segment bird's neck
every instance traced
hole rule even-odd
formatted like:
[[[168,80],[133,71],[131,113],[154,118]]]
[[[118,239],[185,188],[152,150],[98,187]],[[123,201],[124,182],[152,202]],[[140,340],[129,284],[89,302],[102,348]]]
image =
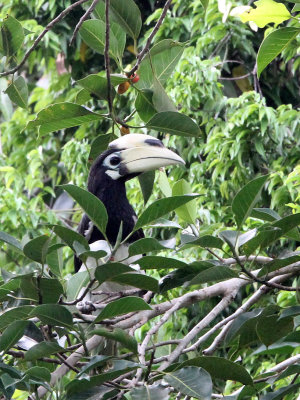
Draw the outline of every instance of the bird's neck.
[[[125,182],[121,180],[114,180],[108,177],[104,177],[97,185],[89,185],[88,189],[102,201],[106,208],[108,216],[108,220],[106,232],[109,242],[113,244],[116,242],[121,223],[122,221],[123,229],[123,233],[122,235],[123,239],[131,233],[134,227],[136,215],[126,196],[126,191]]]

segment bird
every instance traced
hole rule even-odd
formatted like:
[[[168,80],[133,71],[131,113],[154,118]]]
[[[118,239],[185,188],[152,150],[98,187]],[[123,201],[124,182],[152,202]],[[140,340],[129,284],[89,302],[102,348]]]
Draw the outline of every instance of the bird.
[[[108,221],[106,231],[106,236],[111,246],[115,245],[121,225],[122,225],[122,242],[133,230],[137,219],[137,215],[127,199],[125,183],[130,180],[145,172],[161,168],[167,166],[179,164],[184,165],[184,160],[177,154],[164,146],[161,140],[149,135],[143,134],[134,134],[130,133],[116,139],[109,144],[108,149],[98,156],[92,165],[89,173],[87,187],[88,191],[98,197],[102,202],[106,208],[108,216]],[[87,239],[91,250],[95,251],[102,249],[109,253],[109,247],[103,235],[86,214],[84,214],[78,227],[78,232]],[[117,261],[126,259],[128,255],[128,248],[130,244],[144,237],[142,228],[133,232],[126,242],[120,246],[114,256],[113,261]],[[83,268],[81,260],[75,256],[74,261],[75,273]],[[85,262],[85,267],[97,267],[97,260],[92,259]],[[131,264],[134,260],[130,257],[125,263]]]

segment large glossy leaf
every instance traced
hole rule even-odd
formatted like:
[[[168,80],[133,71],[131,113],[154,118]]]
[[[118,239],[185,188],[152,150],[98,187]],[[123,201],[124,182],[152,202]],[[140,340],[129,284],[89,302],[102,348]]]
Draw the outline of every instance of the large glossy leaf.
[[[164,378],[167,382],[179,392],[188,396],[203,400],[210,400],[212,391],[212,383],[210,375],[202,368],[190,366],[166,374]]]
[[[142,254],[154,251],[158,251],[167,249],[169,248],[165,246],[160,243],[157,239],[151,238],[142,238],[132,243],[129,247],[129,256],[139,255]]]
[[[61,305],[55,304],[44,304],[36,307],[31,311],[30,315],[38,317],[42,323],[52,325],[65,327],[70,328],[73,322],[72,315],[67,308]]]
[[[300,261],[300,255],[295,255],[293,256],[287,257],[285,258],[275,259],[272,261],[268,263],[266,263],[260,271],[258,275],[259,277],[264,275],[275,270],[279,269],[283,267],[294,263]]]
[[[0,50],[5,56],[9,57],[15,54],[19,50],[22,45],[24,38],[24,32],[22,26],[19,21],[11,16],[7,16],[4,20],[1,25],[1,31]]]
[[[274,221],[280,219],[280,215],[278,213],[271,209],[267,208],[254,208],[251,213],[251,217],[257,218],[262,220],[265,221],[273,222]]]
[[[107,364],[107,361],[111,359],[113,357],[111,356],[96,355],[92,357],[89,362],[82,367],[79,374],[78,373],[78,377],[84,374],[84,373],[88,373],[91,370],[100,366]]]
[[[244,22],[251,21],[255,22],[256,25],[261,28],[265,27],[268,23],[272,23],[279,24],[286,20],[291,18],[291,15],[285,5],[281,3],[278,3],[273,0],[259,0],[254,3],[256,7],[251,9],[251,10],[240,15],[242,21]]]
[[[128,285],[145,290],[148,290],[154,292],[158,292],[158,282],[155,278],[145,275],[141,273],[126,273],[124,274],[118,275],[110,279],[110,281],[116,282],[121,284]]]
[[[4,352],[10,349],[23,335],[25,330],[28,325],[28,321],[24,321],[23,320],[19,321],[16,321],[10,324],[5,330],[0,337],[0,351],[4,351]]]
[[[97,317],[94,323],[96,323],[108,318],[112,318],[113,317],[131,312],[143,310],[151,310],[151,307],[142,299],[138,297],[128,296],[129,297],[122,298],[109,303],[105,307]]]
[[[155,171],[148,171],[138,176],[139,182],[142,192],[144,200],[144,204],[146,204],[148,201],[152,193],[155,177]]]
[[[98,266],[95,271],[95,278],[98,280],[99,284],[100,284],[114,277],[124,273],[132,272],[136,272],[136,270],[125,264],[123,264],[119,262],[111,262],[106,264]]]
[[[98,228],[101,232],[105,234],[108,217],[106,209],[102,202],[98,198],[88,191],[78,187],[74,185],[68,184],[70,185],[63,185],[61,186],[81,207],[92,221]]]
[[[296,316],[300,314],[300,306],[292,306],[285,309],[284,309],[280,315],[279,320],[288,317],[292,317]]]
[[[136,263],[138,263],[142,269],[155,269],[182,268],[187,267],[187,264],[181,261],[176,259],[158,256],[145,256],[136,261]]]
[[[161,199],[154,202],[142,213],[137,222],[135,226],[134,230],[137,230],[142,227],[149,224],[159,218],[194,199],[200,196],[197,194],[192,195],[176,196]]]
[[[209,282],[220,281],[233,278],[237,278],[238,274],[230,269],[229,267],[220,265],[218,266],[214,266],[205,270],[201,272],[197,275],[191,280],[190,285],[200,284]]]
[[[19,76],[8,86],[5,92],[5,93],[9,96],[10,100],[22,108],[26,109],[27,108],[28,98],[28,89],[27,84],[25,80],[22,76]]]
[[[108,96],[108,94],[107,79],[103,77],[96,74],[91,74],[82,79],[78,80],[76,83],[80,86],[87,90],[91,93],[96,96],[100,99],[103,100],[107,100]],[[112,87],[111,94],[111,98],[113,99],[115,95],[115,91]]]
[[[39,263],[44,264],[46,260],[46,257],[50,241],[51,240],[49,236],[45,235],[41,235],[33,239],[26,243],[23,249],[25,255],[29,258]]]
[[[54,225],[53,228],[54,232],[74,251],[75,251],[75,245],[74,245],[77,241],[81,246],[87,250],[90,250],[89,245],[86,239],[81,235],[77,232],[63,226],[58,225]]]
[[[199,137],[201,133],[198,125],[189,117],[183,114],[176,112],[170,111],[166,111],[155,114],[146,124],[147,129],[153,129],[157,131],[168,133],[181,136],[192,136]]]
[[[73,301],[78,298],[80,292],[82,288],[86,286],[90,280],[90,277],[87,271],[80,271],[82,272],[78,272],[71,276],[67,283],[67,287],[66,292],[68,301]]]
[[[169,389],[165,387],[160,384],[157,384],[149,385],[145,383],[143,386],[137,387],[133,389],[129,392],[132,400],[169,400]]]
[[[191,247],[195,247],[197,246],[205,248],[215,248],[222,249],[223,244],[222,240],[216,237],[209,235],[205,235],[198,238],[196,238],[188,242],[183,244],[180,249],[185,249]]]
[[[289,394],[290,393],[294,393],[295,391],[295,396],[299,390],[300,384],[300,383],[294,383],[296,384],[291,384],[287,386],[281,388],[265,395],[261,397],[261,400],[281,400],[285,398],[285,396]]]
[[[47,368],[43,367],[34,366],[26,370],[26,377],[28,377],[32,379],[41,381],[42,382],[50,382],[51,378],[51,376],[50,372]]]
[[[22,246],[20,242],[12,236],[4,232],[0,231],[0,241],[2,241],[8,244],[14,248],[14,250],[19,251],[17,252],[22,252]]]
[[[194,224],[197,217],[197,209],[196,200],[194,200],[182,206],[181,206],[175,210],[176,213],[181,219],[190,224]],[[192,188],[190,184],[185,180],[181,179],[175,183],[172,188],[172,195],[175,196],[183,195],[187,194],[192,193]]]
[[[260,46],[257,56],[257,73],[259,77],[262,72],[271,61],[275,59],[289,44],[300,32],[300,28],[292,27],[285,27],[274,31],[269,34],[263,41]]]
[[[279,238],[289,234],[289,232],[300,225],[300,213],[290,215],[281,219],[276,221],[267,227],[270,229],[263,230],[259,232],[253,239],[244,244],[243,249],[246,255],[251,255],[258,248],[264,249]]]
[[[31,121],[27,124],[27,128],[39,127],[39,133],[42,135],[55,131],[72,127],[80,125],[84,123],[95,121],[103,118],[102,114],[97,114],[78,104],[66,102],[51,105],[40,111],[37,115],[35,119]]]
[[[141,14],[139,9],[133,0],[110,0],[110,9],[115,21],[123,28],[126,33],[134,39],[138,38],[142,25]]]
[[[200,357],[190,359],[181,363],[176,369],[179,369],[188,366],[195,366],[204,368],[212,377],[217,379],[237,381],[242,383],[245,385],[251,385],[253,382],[251,377],[245,368],[241,365],[221,357],[210,356]]]
[[[139,72],[140,80],[136,84],[137,88],[141,89],[144,88],[151,88],[153,84],[154,76],[159,80],[162,85],[167,81],[181,57],[184,49],[184,44],[177,42],[171,39],[164,39],[156,44],[152,47],[149,53],[144,59],[141,64],[139,68]]]
[[[115,328],[112,330],[110,330],[106,328],[99,328],[97,329],[92,331],[91,334],[94,335],[102,336],[106,338],[111,339],[120,343],[126,348],[135,353],[136,355],[137,351],[137,342],[134,337],[130,335],[125,331],[119,328]]]
[[[34,346],[29,349],[25,354],[25,360],[28,361],[34,361],[43,357],[46,357],[52,354],[57,353],[64,351],[64,349],[55,342],[41,342]]]
[[[175,112],[177,111],[176,107],[172,100],[170,99],[159,80],[154,76],[153,81],[152,90],[153,88],[153,93],[152,100],[154,107],[157,111],[158,112],[170,111]]]
[[[244,313],[237,317],[231,325],[228,331],[227,332],[225,339],[225,344],[228,345],[235,337],[239,335],[244,326],[249,320],[254,319],[256,324],[257,318],[260,314],[262,310],[260,309],[256,309],[252,311]]]
[[[14,307],[10,309],[9,309],[2,314],[0,316],[0,331],[1,331],[13,322],[19,320],[23,320],[29,318],[29,315],[34,308],[33,306],[27,305],[23,305],[25,306]]]
[[[97,19],[98,20],[88,20],[83,23],[79,31],[81,37],[92,49],[101,54],[104,54],[105,40],[105,22]],[[121,59],[124,51],[126,37],[125,33],[120,26],[114,23],[110,23],[110,48],[109,52],[110,56],[116,60]]]
[[[153,91],[149,89],[143,89],[138,91],[138,94],[136,98],[135,105],[136,110],[142,120],[147,123],[157,112],[158,110],[155,109],[152,98],[153,96]]]
[[[232,205],[232,210],[235,215],[236,222],[239,230],[240,229],[250,214],[254,206],[259,199],[261,191],[265,183],[268,178],[268,175],[262,176],[251,181],[244,186],[237,194],[233,200]]]

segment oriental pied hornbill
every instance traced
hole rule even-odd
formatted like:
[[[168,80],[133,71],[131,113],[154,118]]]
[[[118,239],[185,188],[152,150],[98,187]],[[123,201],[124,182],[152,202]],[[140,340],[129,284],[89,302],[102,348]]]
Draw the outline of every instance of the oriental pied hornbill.
[[[109,148],[96,159],[91,168],[88,180],[88,190],[99,198],[105,206],[108,214],[108,220],[106,232],[107,237],[111,245],[115,244],[121,224],[122,222],[122,240],[126,238],[133,230],[137,217],[126,196],[125,182],[139,175],[144,172],[175,164],[184,164],[184,160],[175,153],[165,147],[161,141],[153,137],[142,134],[128,134],[117,139],[110,143]],[[99,230],[93,224],[85,213],[78,228],[78,232],[84,236],[88,241],[92,250],[103,249],[103,236]],[[132,234],[128,240],[128,244],[120,247],[114,257],[115,261],[126,258],[128,254],[128,245],[137,240],[144,237],[143,231],[140,229]],[[76,257],[74,262],[76,273],[80,268],[82,263],[80,259]],[[98,242],[101,247],[96,247]]]

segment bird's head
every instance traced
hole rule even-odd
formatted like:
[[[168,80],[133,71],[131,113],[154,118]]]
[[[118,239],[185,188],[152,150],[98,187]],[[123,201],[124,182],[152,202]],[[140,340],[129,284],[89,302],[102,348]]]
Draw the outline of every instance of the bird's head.
[[[144,172],[154,170],[163,167],[176,164],[185,164],[184,160],[174,152],[166,148],[161,141],[151,136],[142,134],[129,134],[121,137],[110,143],[108,150],[101,154],[95,161],[91,169],[90,176],[94,182],[97,178],[108,178],[114,181],[126,181]]]

